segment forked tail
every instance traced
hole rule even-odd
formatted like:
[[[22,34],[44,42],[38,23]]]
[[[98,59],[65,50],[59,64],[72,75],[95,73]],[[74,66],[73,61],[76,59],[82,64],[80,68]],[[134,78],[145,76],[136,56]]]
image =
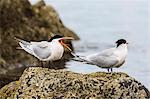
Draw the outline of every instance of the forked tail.
[[[15,48],[18,49],[22,49],[31,54],[33,54],[32,47],[31,49],[31,44],[28,42],[18,38],[14,37],[15,40],[18,41],[18,42],[20,46],[20,47]]]
[[[75,57],[73,58],[72,59],[72,60],[85,63],[88,64],[95,65],[86,59],[82,57],[84,56],[76,55],[75,53],[71,52],[71,54]]]

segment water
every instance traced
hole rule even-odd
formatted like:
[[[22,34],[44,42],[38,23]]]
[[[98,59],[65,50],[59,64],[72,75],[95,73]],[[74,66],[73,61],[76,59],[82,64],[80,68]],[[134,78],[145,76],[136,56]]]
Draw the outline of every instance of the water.
[[[129,53],[127,58],[127,62],[122,67],[118,69],[114,69],[114,71],[118,72],[119,71],[124,72],[135,78],[144,84],[150,91],[150,34],[150,29],[149,31],[150,25],[150,1],[148,0],[45,0],[47,4],[49,4],[53,6],[58,12],[65,25],[77,33],[81,39],[81,41],[75,42],[73,42],[75,49],[77,54],[84,55],[88,55],[88,54],[97,52],[102,50],[108,48],[115,46],[115,41],[121,38],[122,38],[126,39],[129,43]],[[101,69],[95,66],[84,64],[77,62],[71,61],[67,63],[67,67],[72,71],[82,73],[89,73],[99,71],[106,71],[105,69]],[[35,0],[30,1],[35,2]]]

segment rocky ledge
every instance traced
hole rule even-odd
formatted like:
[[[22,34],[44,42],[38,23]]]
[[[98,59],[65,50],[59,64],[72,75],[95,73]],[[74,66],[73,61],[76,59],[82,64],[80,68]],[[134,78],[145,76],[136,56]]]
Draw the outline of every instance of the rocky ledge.
[[[137,81],[133,78],[124,73],[110,73],[100,72],[89,74],[79,74],[64,70],[52,70],[47,68],[35,67],[30,67],[25,70],[23,74],[20,78],[19,81],[12,82],[9,84],[3,87],[0,91],[0,98],[19,99],[25,98],[30,99],[34,98],[37,99],[44,99],[48,98],[57,99],[71,99],[69,98],[76,99],[127,99],[145,99],[150,98],[150,94],[148,90],[139,82]]]

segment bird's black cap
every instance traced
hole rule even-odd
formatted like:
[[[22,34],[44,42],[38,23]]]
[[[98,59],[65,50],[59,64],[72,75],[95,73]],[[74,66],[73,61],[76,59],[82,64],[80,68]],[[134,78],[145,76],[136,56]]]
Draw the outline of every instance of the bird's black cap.
[[[49,42],[53,41],[52,40],[64,37],[65,36],[60,35],[56,35],[52,37],[47,41]]]
[[[122,44],[126,44],[127,43],[125,39],[118,39],[120,40],[116,41],[117,47]]]

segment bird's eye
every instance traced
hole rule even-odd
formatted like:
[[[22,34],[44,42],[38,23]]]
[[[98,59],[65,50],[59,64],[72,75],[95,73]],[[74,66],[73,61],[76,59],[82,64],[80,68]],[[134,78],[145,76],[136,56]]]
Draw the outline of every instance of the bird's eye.
[[[61,38],[60,40],[57,41],[61,42]]]
[[[64,39],[60,39],[59,42],[62,42],[63,40]]]

